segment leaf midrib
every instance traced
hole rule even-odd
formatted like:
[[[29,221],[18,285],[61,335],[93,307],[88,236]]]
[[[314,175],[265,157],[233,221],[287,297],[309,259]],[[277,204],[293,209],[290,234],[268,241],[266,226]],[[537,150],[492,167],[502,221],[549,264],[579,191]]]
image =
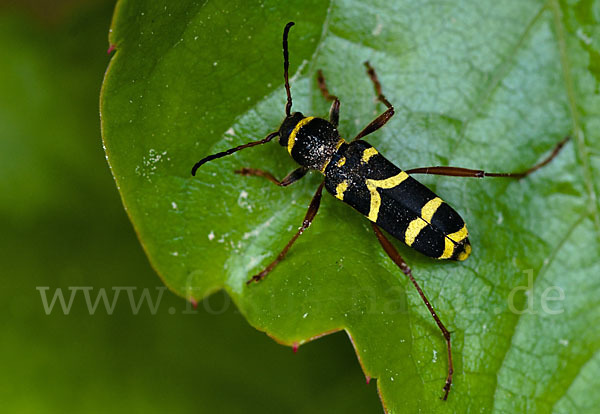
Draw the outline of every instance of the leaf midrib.
[[[566,36],[564,27],[561,21],[562,10],[557,0],[549,0],[554,17],[554,21],[558,45],[568,101],[576,144],[576,150],[581,161],[581,165],[586,188],[591,206],[590,207],[591,213],[593,214],[596,231],[597,240],[600,245],[600,207],[596,188],[593,181],[593,171],[592,173],[589,157],[589,148],[587,147],[579,119],[579,113],[577,107],[573,80],[571,74],[571,67],[568,56],[566,42]]]

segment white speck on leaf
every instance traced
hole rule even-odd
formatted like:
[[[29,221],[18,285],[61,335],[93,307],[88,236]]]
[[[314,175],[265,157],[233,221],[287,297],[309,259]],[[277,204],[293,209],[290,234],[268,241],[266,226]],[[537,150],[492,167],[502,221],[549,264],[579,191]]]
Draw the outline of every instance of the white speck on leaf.
[[[138,165],[135,170],[136,174],[140,175],[145,178],[149,180],[156,170],[157,168],[157,164],[160,163],[167,153],[167,151],[163,151],[161,154],[154,149],[150,149],[147,156],[143,156],[142,161],[142,166]]]
[[[215,236],[213,231],[211,231],[208,235],[208,237],[209,241],[210,241],[214,240]]]
[[[379,15],[376,15],[376,25],[372,32],[373,37],[374,36],[377,36],[381,34],[383,27],[383,23],[382,23]]]
[[[581,28],[578,28],[578,30],[576,32],[577,37],[581,40],[587,45],[590,45],[592,42],[592,38],[585,34]]]
[[[248,193],[244,190],[242,190],[238,198],[237,203],[239,207],[244,208],[251,212],[252,212],[253,208],[247,200],[248,196]]]

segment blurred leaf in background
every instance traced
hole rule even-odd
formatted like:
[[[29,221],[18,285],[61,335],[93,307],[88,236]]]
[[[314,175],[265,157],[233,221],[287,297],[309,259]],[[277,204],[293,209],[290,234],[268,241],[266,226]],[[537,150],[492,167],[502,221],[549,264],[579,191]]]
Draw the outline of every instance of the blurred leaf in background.
[[[415,1],[245,1],[211,2],[151,0],[119,1],[110,38],[116,49],[103,88],[101,105],[106,152],[126,207],[152,263],[169,287],[184,297],[199,298],[224,287],[251,324],[287,344],[302,343],[324,332],[345,328],[351,334],[366,374],[374,377],[388,408],[394,412],[436,411],[567,412],[600,406],[598,365],[600,331],[589,327],[599,325],[600,223],[599,192],[600,119],[598,62],[600,35],[600,0],[488,1],[473,0]],[[419,177],[461,212],[469,226],[473,255],[464,263],[439,263],[401,247],[401,251],[454,336],[456,371],[454,387],[447,404],[439,401],[447,366],[443,339],[416,293],[380,248],[365,219],[329,195],[324,196],[319,214],[285,259],[261,285],[246,287],[245,281],[269,263],[300,224],[320,177],[314,173],[285,190],[257,178],[239,178],[232,170],[242,167],[264,168],[281,178],[296,166],[275,142],[203,166],[195,178],[188,170],[199,158],[264,136],[280,126],[285,97],[282,85],[281,31],[286,22],[296,21],[289,40],[294,108],[308,115],[326,115],[328,107],[315,83],[316,69],[323,69],[331,91],[342,98],[340,132],[349,139],[384,109],[374,103],[373,89],[361,63],[368,59],[377,69],[387,97],[398,110],[386,127],[367,138],[385,155],[404,168],[451,165],[499,171],[520,171],[540,160],[568,133],[573,138],[553,163],[524,180],[480,180],[443,177]],[[565,296],[548,307],[545,296],[560,297]],[[532,312],[519,313],[532,299]]]
[[[98,94],[107,63],[107,35],[114,4],[108,1],[55,3],[28,1],[0,9],[0,189],[0,267],[4,286],[0,290],[0,367],[0,406],[3,412],[256,412],[273,411],[296,412],[331,412],[335,410],[379,413],[380,405],[373,386],[367,387],[352,349],[344,335],[335,335],[306,347],[296,355],[248,326],[225,295],[219,294],[198,305],[198,309],[165,290],[142,251],[125,214],[104,157],[99,131]],[[113,312],[108,312],[101,301],[92,316],[85,300],[86,291],[93,305],[103,288],[111,304],[116,287],[121,290]],[[71,310],[65,315],[57,301],[48,316],[41,296],[46,295],[50,306],[57,288],[62,289],[67,304],[75,291]],[[153,301],[161,300],[154,313],[145,301],[137,312],[132,309],[127,292],[132,293],[136,307],[145,288]]]

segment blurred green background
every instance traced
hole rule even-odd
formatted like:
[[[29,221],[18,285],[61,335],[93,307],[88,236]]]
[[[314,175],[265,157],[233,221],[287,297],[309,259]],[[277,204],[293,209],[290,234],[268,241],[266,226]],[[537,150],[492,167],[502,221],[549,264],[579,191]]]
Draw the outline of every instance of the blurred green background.
[[[3,412],[165,412],[249,412],[260,411],[297,412],[381,412],[374,382],[367,386],[351,345],[342,332],[302,346],[297,355],[250,327],[223,293],[215,294],[193,310],[184,300],[165,290],[155,313],[144,303],[139,312],[132,311],[127,292],[122,290],[111,315],[101,302],[93,315],[89,313],[84,294],[86,288],[93,303],[102,288],[112,301],[115,287],[128,287],[137,303],[145,287],[155,302],[164,286],[150,267],[127,218],[103,154],[100,135],[98,97],[105,68],[109,61],[107,37],[114,1],[61,0],[53,2],[29,0],[4,3],[0,8],[0,213],[1,226],[0,253],[3,287],[0,291],[2,311],[0,403]],[[71,310],[65,315],[57,301],[49,316],[45,311],[40,290],[43,286],[50,302],[57,288],[61,288],[67,304],[75,286]]]

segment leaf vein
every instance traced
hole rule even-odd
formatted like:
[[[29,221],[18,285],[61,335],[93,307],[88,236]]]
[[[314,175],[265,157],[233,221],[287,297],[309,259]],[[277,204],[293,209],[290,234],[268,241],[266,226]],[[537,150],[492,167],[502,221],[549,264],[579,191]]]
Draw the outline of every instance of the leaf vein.
[[[580,224],[583,223],[586,217],[590,214],[586,212],[578,217],[576,220],[565,233],[564,237],[559,241],[550,254],[545,262],[537,273],[534,280],[533,285],[534,289],[543,278],[554,261],[560,251],[566,244]],[[514,319],[511,329],[511,333],[507,335],[508,345],[504,351],[504,356],[498,369],[498,373],[502,369],[514,369],[506,364],[509,351],[514,347],[519,346],[513,343],[516,332],[524,314],[518,314]],[[496,391],[494,399],[496,399],[497,393],[501,387],[496,379]]]
[[[596,186],[593,181],[593,176],[589,158],[590,158],[589,152],[579,118],[579,113],[576,102],[574,85],[567,50],[565,29],[561,21],[562,12],[557,0],[550,0],[554,17],[558,45],[568,101],[571,114],[573,131],[574,136],[576,143],[576,149],[580,159],[587,192],[589,197],[597,235],[597,238],[600,242],[600,209]]]

